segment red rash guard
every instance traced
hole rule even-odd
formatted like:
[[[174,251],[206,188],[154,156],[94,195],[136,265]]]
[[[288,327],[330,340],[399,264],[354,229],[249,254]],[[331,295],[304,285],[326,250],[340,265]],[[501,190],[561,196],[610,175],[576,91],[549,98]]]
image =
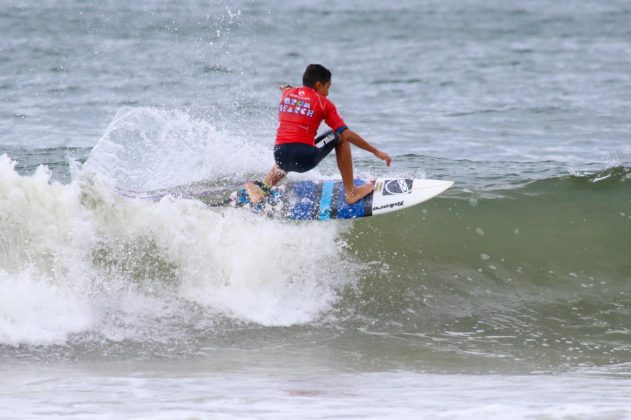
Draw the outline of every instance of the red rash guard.
[[[319,94],[312,88],[303,86],[303,87],[284,89],[279,108],[279,126],[277,131],[276,144],[297,143],[304,143],[314,147],[314,140],[320,123],[324,120],[330,128],[341,134],[347,127],[344,121],[337,111],[335,105],[325,97]]]

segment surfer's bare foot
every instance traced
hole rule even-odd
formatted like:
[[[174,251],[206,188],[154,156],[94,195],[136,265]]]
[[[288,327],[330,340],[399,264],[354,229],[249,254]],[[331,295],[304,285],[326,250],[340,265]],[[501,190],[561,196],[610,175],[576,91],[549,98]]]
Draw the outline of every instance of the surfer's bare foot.
[[[374,185],[372,183],[368,183],[363,185],[355,187],[352,191],[345,192],[345,199],[347,204],[353,204],[360,200],[371,193],[374,189]]]
[[[265,196],[265,194],[263,190],[258,186],[252,182],[247,182],[244,186],[245,189],[248,194],[251,203],[256,203],[262,200]]]

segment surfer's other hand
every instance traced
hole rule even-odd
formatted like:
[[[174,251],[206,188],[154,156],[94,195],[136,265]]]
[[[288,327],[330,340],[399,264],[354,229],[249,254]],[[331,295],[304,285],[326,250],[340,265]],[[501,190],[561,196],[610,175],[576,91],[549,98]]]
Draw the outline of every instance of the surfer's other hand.
[[[373,154],[375,155],[375,156],[385,161],[388,167],[390,166],[392,160],[390,156],[386,153],[379,150]]]

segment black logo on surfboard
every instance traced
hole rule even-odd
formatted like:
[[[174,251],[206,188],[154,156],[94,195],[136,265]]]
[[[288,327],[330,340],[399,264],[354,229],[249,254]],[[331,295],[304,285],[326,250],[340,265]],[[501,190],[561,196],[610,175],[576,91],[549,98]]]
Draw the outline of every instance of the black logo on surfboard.
[[[373,211],[381,210],[389,208],[391,209],[395,207],[399,207],[404,205],[404,203],[403,201],[399,201],[397,202],[386,204],[379,206],[373,207],[372,210]]]
[[[384,196],[388,195],[409,194],[412,192],[413,179],[392,179],[384,181],[383,194]]]

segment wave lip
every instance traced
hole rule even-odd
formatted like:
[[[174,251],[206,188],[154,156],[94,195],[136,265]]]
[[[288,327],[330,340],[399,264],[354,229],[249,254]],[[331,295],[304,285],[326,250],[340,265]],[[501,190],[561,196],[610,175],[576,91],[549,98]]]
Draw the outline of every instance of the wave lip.
[[[206,179],[215,179],[223,177],[232,177],[243,180],[245,174],[267,171],[273,165],[271,152],[257,144],[231,134],[220,131],[211,124],[193,117],[181,111],[150,108],[126,108],[119,110],[90,154],[84,166],[84,170],[95,172],[110,179],[120,188],[143,191],[172,187]],[[268,156],[269,161],[262,160],[260,156]]]

